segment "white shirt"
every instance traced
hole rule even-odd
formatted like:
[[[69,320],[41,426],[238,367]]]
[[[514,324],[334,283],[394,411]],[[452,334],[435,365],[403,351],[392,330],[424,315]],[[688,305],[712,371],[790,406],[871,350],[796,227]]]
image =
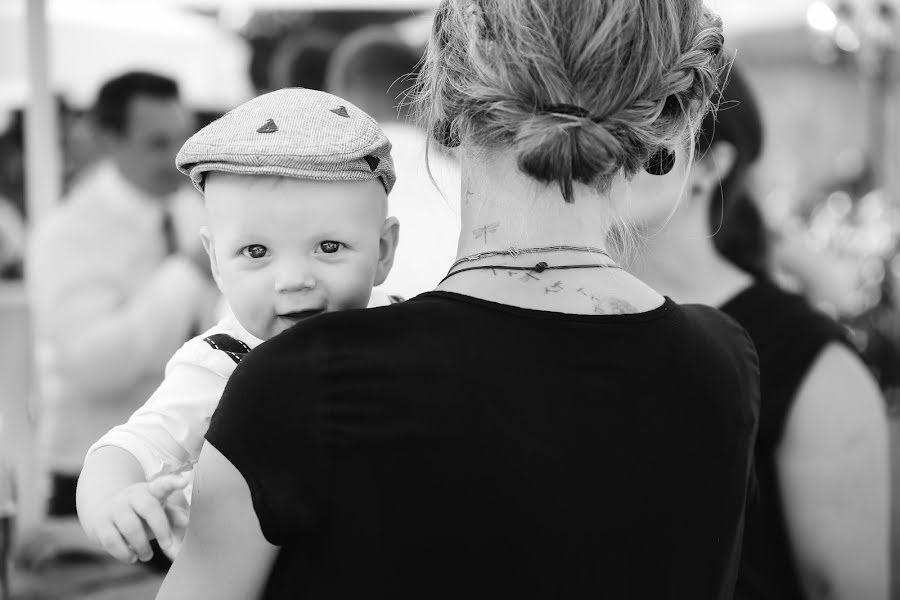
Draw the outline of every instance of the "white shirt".
[[[165,199],[151,198],[124,179],[114,164],[106,161],[85,174],[59,208],[35,229],[26,260],[26,276],[35,335],[35,363],[39,396],[39,452],[50,471],[77,476],[87,448],[106,431],[127,419],[162,381],[165,364],[201,322],[210,323],[211,306],[219,295],[214,285],[188,257],[168,255],[162,229]],[[196,240],[203,213],[201,197],[192,191],[186,196],[170,198],[176,230],[182,237]]]
[[[248,333],[230,313],[214,327],[185,343],[174,355],[166,366],[165,379],[144,405],[140,408],[123,424],[113,428],[89,448],[87,455],[103,446],[116,446],[132,454],[140,464],[148,481],[162,474],[188,471],[198,459],[211,418],[218,404],[228,379],[238,363],[225,352],[212,346],[206,339],[217,334],[225,334],[243,343],[250,349],[255,348],[262,341]],[[382,294],[374,292],[369,303],[369,307],[389,305],[392,301]]]
[[[400,123],[382,123],[382,127],[392,145],[391,153],[398,179],[389,196],[389,213],[400,221],[400,239],[392,269],[386,280],[379,288],[387,293],[399,295],[407,299],[423,292],[432,290],[445,275],[456,257],[460,225],[460,175],[457,163],[434,147],[430,149],[429,162],[434,181],[429,175],[425,159],[427,137],[418,127]]]
[[[133,413],[127,422],[112,429],[90,447],[88,454],[103,446],[115,446],[130,452],[140,464],[148,481],[161,474],[180,471],[190,467],[197,461],[211,417],[219,402],[227,381],[237,364],[227,353],[212,346],[205,340],[212,335],[225,334],[242,342],[251,349],[262,342],[247,332],[234,317],[229,315],[212,328],[187,342],[176,352],[166,366],[164,380],[143,406]]]

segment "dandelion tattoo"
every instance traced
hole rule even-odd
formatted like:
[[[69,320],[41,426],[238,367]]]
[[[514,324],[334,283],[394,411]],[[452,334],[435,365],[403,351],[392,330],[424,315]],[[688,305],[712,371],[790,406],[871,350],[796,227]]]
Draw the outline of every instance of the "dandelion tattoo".
[[[545,287],[545,295],[553,293],[558,293],[564,290],[563,285],[561,281],[557,281],[552,285],[548,287]]]
[[[598,299],[594,298],[595,302],[594,313],[599,314],[616,315],[633,314],[638,312],[637,308],[628,302],[617,298],[607,297]]]

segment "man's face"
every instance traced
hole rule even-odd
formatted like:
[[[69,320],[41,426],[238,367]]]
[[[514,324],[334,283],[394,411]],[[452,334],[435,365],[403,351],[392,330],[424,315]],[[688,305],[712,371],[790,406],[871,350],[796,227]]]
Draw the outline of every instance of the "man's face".
[[[126,114],[126,126],[123,134],[112,136],[112,157],[118,164],[124,176],[143,191],[155,196],[165,196],[175,191],[182,185],[184,178],[175,166],[175,157],[181,146],[193,131],[193,120],[190,114],[178,100],[173,98],[158,98],[150,96],[137,96],[131,101]]]

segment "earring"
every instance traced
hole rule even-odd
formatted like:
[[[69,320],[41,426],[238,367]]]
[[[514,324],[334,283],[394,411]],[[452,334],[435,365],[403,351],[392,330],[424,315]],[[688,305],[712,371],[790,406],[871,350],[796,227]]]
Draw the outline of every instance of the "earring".
[[[435,124],[433,131],[433,137],[442,145],[448,148],[454,148],[460,146],[460,141],[458,135],[453,132],[452,127],[452,121],[449,119],[443,119]]]
[[[661,146],[648,160],[644,166],[645,170],[650,174],[660,176],[668,174],[674,167],[676,160],[676,156],[675,152]]]

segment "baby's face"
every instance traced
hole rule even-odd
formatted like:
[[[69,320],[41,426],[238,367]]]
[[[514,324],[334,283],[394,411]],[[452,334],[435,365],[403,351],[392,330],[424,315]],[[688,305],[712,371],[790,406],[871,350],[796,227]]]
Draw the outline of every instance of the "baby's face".
[[[391,265],[397,232],[396,220],[386,218],[386,195],[379,180],[359,182],[327,182],[275,177],[250,176],[215,173],[207,180],[205,189],[210,228],[203,233],[216,279],[238,321],[252,334],[261,339],[268,339],[304,319],[319,313],[366,306],[373,286],[383,282]]]

